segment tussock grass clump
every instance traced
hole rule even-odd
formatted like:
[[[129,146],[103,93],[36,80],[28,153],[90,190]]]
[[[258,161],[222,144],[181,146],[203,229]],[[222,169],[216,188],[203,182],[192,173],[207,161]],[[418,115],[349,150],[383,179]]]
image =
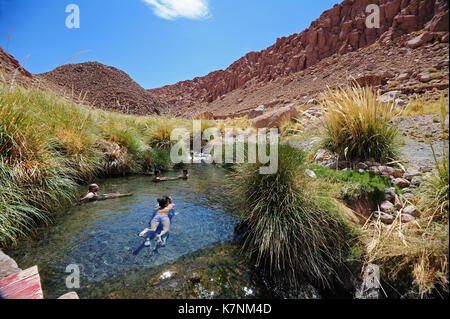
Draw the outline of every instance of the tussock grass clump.
[[[440,162],[435,155],[436,171],[430,178],[425,179],[416,193],[419,198],[416,203],[420,213],[414,223],[402,224],[398,215],[393,224],[388,226],[378,223],[366,229],[367,243],[367,263],[379,263],[384,274],[404,294],[414,298],[425,298],[434,297],[443,298],[448,297],[449,289],[449,227],[448,223],[449,209],[449,168],[448,141],[443,141],[443,154]],[[445,120],[448,114],[448,103],[442,94],[440,107],[441,113],[441,126],[442,130],[446,129]]]
[[[171,136],[173,129],[173,128],[169,126],[165,123],[161,123],[152,130],[151,129],[149,140],[149,145],[154,148],[162,149],[167,150],[174,144],[171,140]]]
[[[365,160],[372,158],[379,162],[385,162],[393,160],[397,157],[397,142],[398,130],[396,126],[390,123],[395,117],[395,103],[383,103],[378,100],[379,94],[374,94],[371,88],[352,87],[345,89],[329,90],[323,99],[323,105],[329,110],[325,115],[325,136],[322,142],[323,146],[331,151],[338,153],[340,157],[350,160],[358,159]]]
[[[149,154],[146,143],[149,131],[160,123],[168,125],[187,125],[183,122],[147,116],[133,116],[98,110],[93,110],[87,107],[73,104],[49,92],[0,84],[0,246],[12,244],[19,236],[28,235],[39,222],[47,222],[52,212],[76,199],[76,183],[89,183],[99,176],[104,176],[143,172],[149,168],[147,163],[162,163],[161,156],[156,148]],[[168,143],[158,143],[157,147],[166,148]],[[164,131],[163,140],[167,140],[167,135]],[[164,163],[169,165],[166,155]]]
[[[335,280],[339,280],[339,270],[343,265],[348,252],[347,230],[344,222],[337,216],[332,214],[321,207],[306,190],[307,181],[300,168],[304,157],[304,153],[288,145],[279,145],[279,168],[276,174],[268,175],[261,175],[259,169],[262,163],[237,165],[229,181],[230,190],[237,200],[235,208],[241,212],[241,229],[245,229],[244,233],[242,250],[256,261],[263,273],[276,285],[295,288],[305,280],[327,287],[331,286]]]

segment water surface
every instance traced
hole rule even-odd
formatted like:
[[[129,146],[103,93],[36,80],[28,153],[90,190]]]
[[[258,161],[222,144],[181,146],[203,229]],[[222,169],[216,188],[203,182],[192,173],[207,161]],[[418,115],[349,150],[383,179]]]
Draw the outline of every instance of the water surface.
[[[132,197],[90,203],[74,207],[67,211],[56,216],[52,225],[37,230],[38,239],[20,242],[17,248],[7,251],[23,269],[38,264],[44,291],[46,298],[55,298],[68,291],[66,287],[66,267],[73,264],[78,265],[81,271],[81,285],[84,297],[90,297],[89,290],[85,287],[94,287],[131,271],[139,271],[177,260],[183,256],[213,244],[233,238],[235,219],[227,207],[227,197],[222,187],[226,172],[220,168],[204,165],[198,165],[190,168],[191,177],[188,181],[182,180],[154,183],[151,176],[135,176],[107,179],[99,181],[100,193],[133,193]],[[160,249],[156,252],[152,249],[144,248],[137,253],[133,254],[143,244],[143,239],[138,236],[139,232],[147,227],[157,198],[164,195],[173,195],[177,213],[172,220],[170,235],[167,246]],[[172,176],[179,175],[180,171],[163,175]],[[82,194],[85,188],[80,188],[79,193]]]

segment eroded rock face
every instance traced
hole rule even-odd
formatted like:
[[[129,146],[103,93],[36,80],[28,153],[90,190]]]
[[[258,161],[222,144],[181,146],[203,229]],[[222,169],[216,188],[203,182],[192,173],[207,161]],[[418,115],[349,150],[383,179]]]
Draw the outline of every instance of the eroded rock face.
[[[265,83],[284,75],[288,75],[312,66],[321,60],[336,53],[343,54],[372,44],[379,39],[382,44],[388,44],[393,40],[411,32],[423,29],[427,30],[413,46],[419,45],[425,40],[429,41],[432,32],[448,31],[448,5],[446,1],[439,0],[346,0],[326,11],[316,20],[312,22],[309,28],[300,33],[278,39],[274,45],[260,52],[251,52],[235,62],[225,70],[214,71],[206,76],[149,91],[174,106],[190,106],[200,102],[211,102],[236,89],[245,87],[248,82],[255,79]],[[368,16],[366,9],[369,4],[378,4],[380,9],[380,28],[368,28],[365,23]],[[370,78],[363,81],[380,82],[382,78]]]

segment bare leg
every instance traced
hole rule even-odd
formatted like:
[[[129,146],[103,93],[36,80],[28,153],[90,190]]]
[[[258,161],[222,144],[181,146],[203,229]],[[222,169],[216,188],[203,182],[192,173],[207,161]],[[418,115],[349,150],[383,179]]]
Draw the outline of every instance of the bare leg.
[[[161,238],[163,236],[170,231],[170,219],[168,218],[164,218],[163,220],[162,218],[163,229],[160,235]]]

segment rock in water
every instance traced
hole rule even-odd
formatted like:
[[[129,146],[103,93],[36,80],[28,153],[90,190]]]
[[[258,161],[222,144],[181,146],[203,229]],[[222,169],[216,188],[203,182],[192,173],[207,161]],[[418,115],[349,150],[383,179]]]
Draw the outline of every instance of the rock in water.
[[[369,264],[364,270],[363,279],[360,289],[357,290],[355,294],[355,299],[381,299],[381,290],[382,288],[380,282],[380,270],[378,266],[373,264]]]

